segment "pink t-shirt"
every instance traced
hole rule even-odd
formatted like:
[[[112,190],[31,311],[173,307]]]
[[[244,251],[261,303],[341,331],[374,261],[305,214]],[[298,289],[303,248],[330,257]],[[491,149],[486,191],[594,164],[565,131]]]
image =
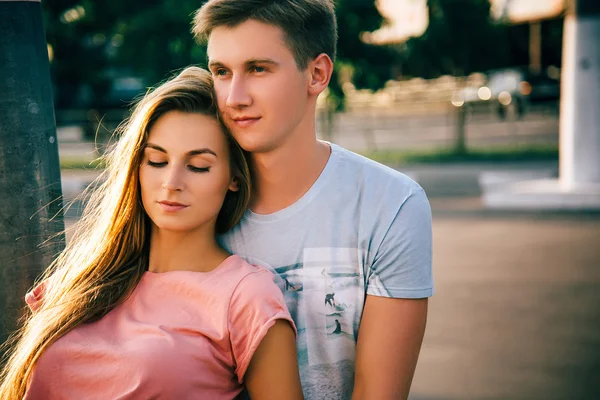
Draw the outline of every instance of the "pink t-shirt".
[[[176,271],[161,273],[146,272],[141,281],[129,298],[98,321],[79,326],[55,342],[42,354],[35,367],[25,399],[234,399],[242,390],[243,378],[253,354],[264,336],[277,319],[286,319],[295,328],[287,309],[281,291],[274,283],[272,272],[249,264],[234,254],[228,258],[216,269],[207,273]],[[34,310],[43,290],[39,289],[34,293],[30,294],[25,299]]]

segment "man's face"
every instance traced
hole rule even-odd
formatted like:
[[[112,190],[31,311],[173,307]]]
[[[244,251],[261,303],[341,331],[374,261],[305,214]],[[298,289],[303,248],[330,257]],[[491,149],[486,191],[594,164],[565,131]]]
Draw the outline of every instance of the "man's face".
[[[269,152],[283,145],[293,135],[300,131],[299,126],[309,118],[314,118],[307,106],[309,77],[307,73],[299,70],[291,51],[284,41],[284,32],[278,27],[253,20],[249,20],[233,28],[223,26],[215,28],[211,33],[208,43],[209,66],[214,78],[219,108],[227,125],[235,138],[245,150],[256,153]]]

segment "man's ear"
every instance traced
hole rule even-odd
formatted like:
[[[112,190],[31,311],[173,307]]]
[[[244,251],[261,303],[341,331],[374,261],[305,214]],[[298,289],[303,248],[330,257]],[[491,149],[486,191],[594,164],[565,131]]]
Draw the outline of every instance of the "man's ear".
[[[228,189],[231,191],[236,192],[240,190],[239,180],[237,176],[234,176],[231,180]]]
[[[322,53],[309,63],[308,67],[309,76],[310,78],[308,90],[310,95],[319,95],[328,86],[333,70],[333,63],[330,57],[326,54]]]

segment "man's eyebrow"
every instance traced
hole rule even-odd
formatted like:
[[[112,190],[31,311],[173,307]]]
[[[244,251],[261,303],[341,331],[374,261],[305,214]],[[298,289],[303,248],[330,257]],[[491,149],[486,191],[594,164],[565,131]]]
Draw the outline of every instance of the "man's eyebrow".
[[[270,58],[255,58],[253,59],[245,60],[244,65],[249,66],[257,64],[269,64],[274,66],[278,66],[279,64],[278,62]],[[208,65],[209,69],[218,68],[225,68],[224,64],[218,61],[210,61]]]
[[[211,154],[217,157],[217,154],[212,150],[208,148],[202,148],[198,149],[195,149],[190,151],[185,154],[188,156],[192,156],[206,154]],[[167,151],[163,148],[155,144],[149,143],[146,146],[146,148],[151,148],[153,149],[161,152],[167,154]]]
[[[225,67],[223,66],[225,65],[218,61],[209,61],[208,65],[209,69],[214,68]]]
[[[280,64],[274,60],[270,58],[263,58],[259,59],[250,59],[245,62],[246,65],[263,64],[270,64],[276,66]]]

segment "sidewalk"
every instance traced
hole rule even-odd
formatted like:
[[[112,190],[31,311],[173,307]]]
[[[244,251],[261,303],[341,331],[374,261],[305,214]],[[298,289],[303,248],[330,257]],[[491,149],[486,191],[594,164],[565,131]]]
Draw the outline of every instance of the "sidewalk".
[[[61,180],[63,195],[66,199],[71,199],[77,195],[98,177],[103,170],[91,169],[87,170],[81,169],[63,169],[61,172]]]
[[[480,399],[555,399],[600,399],[600,214],[563,214],[557,215],[522,213],[508,217],[488,213],[461,215],[436,215],[434,204],[434,274],[436,293],[431,300],[427,330],[414,381],[411,400]]]

